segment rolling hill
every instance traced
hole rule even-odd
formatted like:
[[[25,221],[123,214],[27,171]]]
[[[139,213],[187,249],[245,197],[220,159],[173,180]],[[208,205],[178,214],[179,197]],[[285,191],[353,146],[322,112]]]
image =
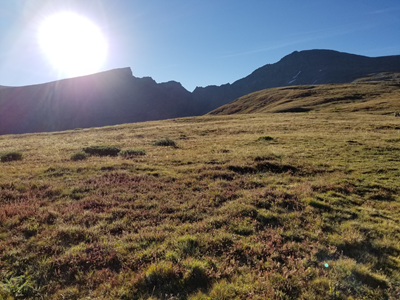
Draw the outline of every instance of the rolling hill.
[[[302,85],[267,89],[248,94],[230,103],[220,107],[209,113],[211,115],[225,115],[238,113],[242,114],[253,113],[303,112],[316,111],[323,112],[353,112],[357,111],[370,112],[382,114],[392,114],[393,112],[400,111],[400,73],[378,73],[365,78],[360,78],[352,83],[344,84]]]

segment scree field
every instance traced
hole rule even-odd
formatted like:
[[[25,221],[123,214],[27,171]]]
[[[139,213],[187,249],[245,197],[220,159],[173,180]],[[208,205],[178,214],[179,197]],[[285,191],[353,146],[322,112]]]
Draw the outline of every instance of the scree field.
[[[0,299],[315,299],[400,299],[400,117],[363,113],[310,113],[258,114],[196,117],[49,133],[0,136]]]

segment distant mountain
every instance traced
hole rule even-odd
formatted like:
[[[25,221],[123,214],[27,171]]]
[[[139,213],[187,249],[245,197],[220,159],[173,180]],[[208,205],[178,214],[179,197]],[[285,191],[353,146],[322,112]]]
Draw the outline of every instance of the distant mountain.
[[[307,50],[299,52],[296,51],[286,56],[276,63],[266,65],[256,70],[248,76],[233,83],[220,86],[211,86],[203,88],[197,88],[193,91],[193,95],[196,100],[203,104],[201,113],[206,113],[216,108],[247,94],[257,91],[269,88],[298,85],[306,85],[336,83],[349,83],[361,77],[365,77],[372,73],[387,72],[400,72],[400,56],[389,56],[372,58],[363,56],[339,52],[331,50]]]
[[[130,68],[122,68],[86,76],[52,82],[44,84],[20,87],[7,87],[0,89],[0,134],[17,133],[28,133],[44,131],[58,131],[70,129],[92,127],[179,117],[196,114],[190,102],[191,94],[178,83],[173,81],[159,84],[149,77],[137,78],[133,76]]]
[[[358,79],[352,83],[290,86],[267,89],[251,93],[241,97],[230,103],[222,106],[210,112],[209,115],[222,115],[239,114],[262,113],[305,112],[317,111],[320,112],[353,112],[360,111],[377,113],[382,114],[392,114],[400,111],[400,73],[380,73],[364,78]]]
[[[310,85],[332,83],[349,83],[360,77],[365,77],[372,73],[387,72],[400,72],[400,56],[390,56],[373,58],[327,50],[309,50],[293,53],[284,57],[277,63],[265,65],[246,77],[233,83],[219,86],[197,87],[191,94],[177,82],[157,83],[150,77],[138,78],[133,76],[130,68],[117,69],[101,73],[42,84],[20,87],[8,87],[0,86],[0,134],[41,132],[42,131],[58,131],[70,129],[109,125],[199,115],[204,114],[247,94],[269,88],[297,85]]]

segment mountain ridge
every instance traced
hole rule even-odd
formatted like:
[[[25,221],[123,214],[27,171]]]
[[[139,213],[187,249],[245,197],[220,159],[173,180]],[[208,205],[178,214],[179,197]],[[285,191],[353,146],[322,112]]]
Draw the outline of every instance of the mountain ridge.
[[[221,106],[249,93],[269,88],[284,86],[311,84],[342,83],[348,83],[372,73],[387,72],[399,72],[400,68],[400,56],[396,55],[390,56],[374,57],[370,57],[329,50],[319,50],[313,50],[295,51],[273,64],[267,64],[255,70],[249,75],[230,84],[220,86],[218,93],[215,86],[195,89],[194,94],[198,94],[198,101],[209,103],[206,99],[212,98],[214,103],[216,102]],[[203,109],[208,112],[212,110],[210,104]]]
[[[0,134],[12,134],[48,131],[60,131],[69,129],[93,127],[200,115],[205,114],[242,96],[268,88],[283,86],[332,83],[348,83],[372,73],[385,72],[400,72],[400,56],[396,55],[375,58],[329,50],[305,50],[300,52],[295,51],[273,64],[267,64],[257,69],[247,76],[234,82],[218,86],[198,87],[190,93],[179,82],[173,81],[158,83],[151,77],[135,77],[129,67],[116,69],[94,74],[40,84],[18,87],[0,87]]]
[[[133,76],[130,68],[120,68],[99,73],[41,84],[19,87],[8,87],[0,90],[0,134],[19,133],[28,133],[44,131],[60,131],[69,129],[111,125],[132,122],[178,117],[194,113],[181,101],[190,97],[190,93],[183,88],[177,88],[178,84],[170,82],[160,86],[150,77],[140,78]],[[172,100],[176,103],[172,110],[168,105]]]

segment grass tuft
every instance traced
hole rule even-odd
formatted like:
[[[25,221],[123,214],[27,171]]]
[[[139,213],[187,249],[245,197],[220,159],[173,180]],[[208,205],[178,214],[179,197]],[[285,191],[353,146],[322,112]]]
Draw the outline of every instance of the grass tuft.
[[[83,149],[84,152],[91,155],[104,156],[117,156],[118,154],[121,150],[119,147],[111,146],[90,146],[88,147],[83,148]]]
[[[198,245],[198,243],[195,237],[190,235],[186,236],[184,236],[178,239],[178,245],[177,247],[182,254],[185,255],[192,255],[196,252]]]
[[[15,298],[20,299],[25,299],[29,297],[34,295],[34,290],[33,285],[29,277],[30,276],[26,277],[25,275],[19,275],[21,276],[12,277],[4,282],[0,284],[0,299],[1,299],[2,294],[7,297],[4,299],[11,299]]]
[[[0,156],[0,161],[2,162],[6,162],[17,161],[22,160],[23,156],[22,153],[14,151],[10,152],[8,152],[1,155]]]
[[[78,152],[71,155],[71,160],[74,161],[86,160],[89,156],[87,153],[83,152]]]
[[[157,146],[168,146],[177,147],[177,146],[176,142],[172,140],[168,137],[163,138],[165,139],[160,139],[153,142],[152,145]]]
[[[124,158],[133,158],[133,157],[146,155],[146,151],[143,149],[127,149],[120,152],[119,155]]]

